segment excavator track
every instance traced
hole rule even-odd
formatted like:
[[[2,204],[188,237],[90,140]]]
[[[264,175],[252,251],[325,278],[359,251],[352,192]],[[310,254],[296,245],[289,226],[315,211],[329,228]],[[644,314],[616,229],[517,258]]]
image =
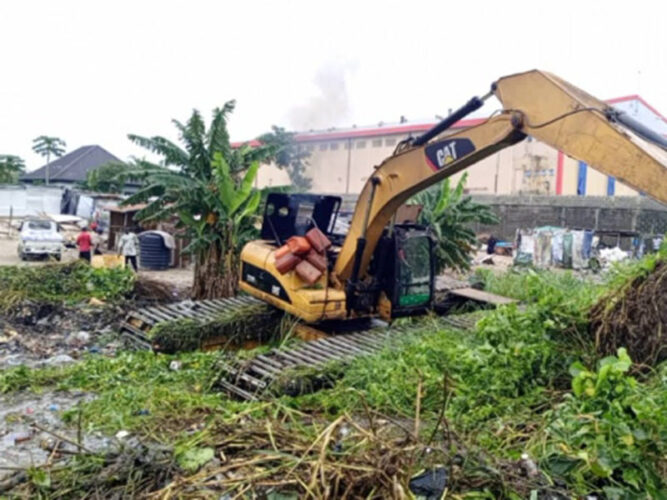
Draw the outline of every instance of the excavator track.
[[[195,319],[201,321],[213,320],[220,315],[235,308],[240,308],[255,304],[262,304],[261,300],[248,296],[222,299],[201,300],[197,301],[189,300],[173,303],[148,307],[129,312],[125,320],[121,323],[120,330],[121,334],[138,348],[145,349],[153,349],[149,334],[150,330],[159,323],[184,319]]]
[[[221,375],[215,384],[232,396],[249,401],[261,399],[267,394],[284,393],[295,395],[302,392],[298,369],[308,369],[314,373],[323,372],[328,364],[336,362],[345,364],[354,359],[374,354],[384,349],[391,349],[407,336],[424,330],[424,324],[416,324],[393,326],[377,326],[367,330],[335,335],[311,341],[303,342],[291,348],[275,348],[268,352],[244,361],[237,358],[231,358],[219,363]],[[442,318],[443,325],[462,330],[471,330],[484,311]],[[276,386],[276,381],[282,383]]]
[[[424,324],[390,325],[376,321],[373,326],[363,330],[327,335],[321,332],[322,336],[287,348],[276,348],[247,360],[241,360],[231,353],[226,359],[219,362],[220,376],[215,384],[231,396],[245,400],[258,400],[270,393],[275,393],[278,383],[287,382],[279,390],[289,393],[291,383],[300,379],[291,375],[302,368],[315,373],[325,371],[326,366],[334,362],[345,364],[355,358],[371,355],[385,349],[390,349],[407,335],[424,330]],[[121,326],[122,335],[140,349],[155,349],[149,331],[158,324],[183,319],[194,319],[203,322],[212,321],[233,310],[264,303],[250,296],[196,301],[189,300],[168,304],[151,306],[130,312]],[[439,320],[444,326],[461,330],[472,330],[483,311],[471,313],[441,316]],[[438,282],[436,286],[438,293],[455,296],[470,289],[467,283],[447,278]],[[488,297],[479,300],[490,305],[501,305],[503,297],[494,296],[487,302]]]
[[[225,299],[199,300],[187,300],[173,303],[150,306],[129,312],[120,326],[120,333],[136,347],[142,349],[150,349],[154,347],[150,339],[149,331],[159,323],[183,319],[195,319],[203,322],[214,319],[219,315],[236,308],[241,308],[253,304],[262,304],[260,300],[250,296],[241,296]],[[466,282],[443,276],[436,278],[436,292],[440,294],[462,289],[470,286]]]

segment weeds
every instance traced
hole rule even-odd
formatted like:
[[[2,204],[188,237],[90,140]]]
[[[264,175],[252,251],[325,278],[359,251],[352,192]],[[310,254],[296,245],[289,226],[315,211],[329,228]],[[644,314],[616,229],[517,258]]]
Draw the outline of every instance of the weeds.
[[[8,266],[0,267],[0,288],[3,292],[0,298],[0,312],[6,313],[13,307],[25,300],[53,304],[70,304],[93,297],[106,300],[115,300],[123,297],[132,290],[134,283],[134,274],[126,269],[95,269],[82,262],[76,262],[71,264],[52,264],[36,267],[24,267]]]
[[[667,493],[667,435],[667,392],[663,389],[667,377],[667,365],[663,365],[653,382],[644,386],[627,374],[633,362],[622,347],[616,356],[607,357],[598,362],[598,370],[590,371],[582,363],[574,363],[571,368],[572,380],[572,393],[567,394],[562,403],[549,413],[549,422],[544,440],[537,449],[542,457],[542,466],[552,474],[564,478],[581,494],[597,491],[605,493],[606,498],[639,498],[646,494],[653,498],[664,498]]]

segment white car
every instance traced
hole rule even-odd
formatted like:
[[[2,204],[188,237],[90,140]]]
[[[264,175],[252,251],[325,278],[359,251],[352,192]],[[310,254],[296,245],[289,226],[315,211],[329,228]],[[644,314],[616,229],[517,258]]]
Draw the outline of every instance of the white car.
[[[18,253],[21,260],[34,256],[45,256],[54,258],[60,261],[63,250],[63,236],[60,234],[58,224],[53,221],[46,219],[29,219],[24,221],[21,225],[18,248]]]

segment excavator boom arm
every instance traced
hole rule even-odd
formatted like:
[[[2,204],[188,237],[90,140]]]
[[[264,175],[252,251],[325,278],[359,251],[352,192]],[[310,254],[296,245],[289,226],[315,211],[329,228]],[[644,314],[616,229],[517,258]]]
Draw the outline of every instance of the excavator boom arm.
[[[397,209],[414,194],[476,163],[486,157],[530,135],[576,159],[584,161],[601,172],[612,176],[662,202],[667,202],[667,149],[650,140],[650,135],[628,127],[608,105],[553,75],[537,70],[500,78],[491,88],[503,105],[503,111],[479,125],[448,134],[440,125],[408,147],[401,149],[378,166],[359,196],[348,234],[335,264],[334,274],[341,283],[364,276],[376,245],[384,229]]]

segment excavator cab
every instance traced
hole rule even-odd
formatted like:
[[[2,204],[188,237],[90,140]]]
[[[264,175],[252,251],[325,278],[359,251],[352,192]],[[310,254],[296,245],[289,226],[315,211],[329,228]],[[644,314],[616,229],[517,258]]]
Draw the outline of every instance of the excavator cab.
[[[275,241],[279,246],[290,237],[303,235],[315,226],[328,235],[332,235],[341,203],[341,198],[337,196],[310,194],[269,193],[266,203],[261,231],[261,239]]]
[[[432,235],[426,227],[414,224],[398,224],[387,229],[379,242],[369,273],[379,285],[381,299],[377,302],[381,316],[387,319],[420,314],[431,308],[434,294],[434,247]]]

